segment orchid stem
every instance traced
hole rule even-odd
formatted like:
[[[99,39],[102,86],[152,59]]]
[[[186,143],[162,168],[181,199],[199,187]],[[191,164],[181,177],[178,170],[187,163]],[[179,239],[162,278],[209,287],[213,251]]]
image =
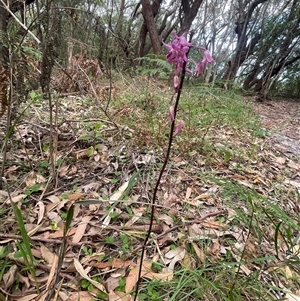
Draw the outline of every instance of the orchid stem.
[[[173,141],[177,110],[178,106],[186,73],[186,68],[187,62],[184,62],[183,65],[179,87],[177,94],[176,99],[174,106],[174,117],[171,123],[168,145],[165,156],[164,160],[163,165],[160,170],[160,172],[156,182],[151,202],[151,209],[150,222],[146,237],[143,244],[139,267],[138,278],[136,285],[135,293],[133,301],[137,300],[139,290],[139,286],[141,279],[142,270],[144,255],[147,244],[150,237],[154,220],[154,216],[156,199],[158,190],[163,174],[165,170],[170,157],[171,149]],[[193,32],[191,32],[190,37],[190,41],[192,40]],[[186,55],[188,56],[189,50]]]

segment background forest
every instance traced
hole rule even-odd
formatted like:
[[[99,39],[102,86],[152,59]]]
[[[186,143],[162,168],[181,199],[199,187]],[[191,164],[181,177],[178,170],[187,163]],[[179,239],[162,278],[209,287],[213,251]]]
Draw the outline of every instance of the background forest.
[[[262,301],[300,301],[300,0],[0,0],[0,301]],[[196,76],[192,77],[182,59],[188,54],[189,63],[198,62]],[[172,58],[172,52],[179,42],[181,51]],[[183,37],[192,38],[193,48]]]
[[[202,0],[170,1],[157,0],[131,1],[122,0],[108,1],[35,1],[31,0],[21,1],[2,1],[0,8],[0,20],[1,44],[0,53],[2,64],[5,68],[10,64],[17,70],[18,86],[26,85],[26,89],[35,88],[40,85],[45,90],[53,69],[67,70],[76,56],[80,55],[87,59],[96,60],[102,73],[107,75],[110,70],[116,70],[133,74],[163,75],[164,71],[162,41],[168,41],[172,32],[181,33],[195,31],[194,42],[209,49],[216,62],[207,70],[201,81],[207,83],[229,85],[237,84],[247,91],[254,91],[266,95],[271,92],[283,94],[292,97],[299,97],[299,66],[300,6],[298,0],[279,1],[275,0],[229,1],[206,1]]]

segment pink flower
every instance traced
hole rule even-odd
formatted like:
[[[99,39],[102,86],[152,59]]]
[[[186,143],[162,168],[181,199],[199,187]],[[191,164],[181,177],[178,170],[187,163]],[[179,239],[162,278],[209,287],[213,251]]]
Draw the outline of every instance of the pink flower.
[[[206,60],[204,59],[202,60],[197,64],[196,65],[195,69],[194,70],[194,76],[198,77],[199,75],[203,73],[206,63]]]
[[[163,43],[168,49],[168,53],[166,57],[168,62],[170,63],[174,63],[175,65],[175,75],[177,75],[182,71],[184,62],[188,62],[187,54],[192,44],[186,40],[185,34],[178,36],[174,31],[173,36],[174,34],[174,40],[171,42],[167,44]]]
[[[183,70],[184,63],[188,63],[187,53],[192,46],[194,45],[186,40],[186,33],[179,36],[174,31],[174,37],[173,41],[167,44],[163,43],[168,49],[168,53],[166,57],[167,61],[175,64],[174,81],[174,87],[176,94],[179,90],[179,83],[178,74]],[[214,61],[210,53],[207,49],[203,47],[198,47],[196,46],[194,47],[203,50],[203,59],[198,63],[193,62],[195,66],[194,70],[189,70],[191,69],[186,68],[186,72],[190,75],[198,77],[202,74],[204,70],[207,63],[211,63]]]
[[[203,57],[201,61],[197,63],[193,60],[189,60],[194,64],[194,71],[186,67],[189,61],[187,56],[190,48],[194,45],[187,41],[185,34],[179,36],[175,33],[173,33],[174,37],[173,41],[167,44],[163,42],[164,45],[168,48],[168,52],[166,58],[167,62],[171,63],[175,65],[175,69],[174,73],[173,84],[175,92],[172,96],[169,111],[171,122],[175,122],[176,114],[174,107],[172,103],[174,95],[180,96],[180,84],[179,75],[183,70],[185,65],[185,72],[191,76],[200,76],[203,72],[207,63],[211,63],[214,61],[210,53],[207,49],[203,47],[199,47],[195,46],[195,48],[203,50]],[[185,121],[181,120],[176,126],[174,130],[174,135],[178,134],[182,129],[184,127]]]
[[[207,63],[212,63],[214,61],[210,53],[206,48],[204,51],[204,59],[205,59]]]
[[[179,79],[178,75],[175,75],[174,78],[174,87],[176,94],[179,90]]]
[[[184,120],[181,120],[177,126],[175,127],[174,132],[175,135],[179,133],[182,129],[185,123]]]
[[[196,66],[194,70],[194,71],[193,75],[197,77],[201,75],[205,69],[206,63],[212,63],[214,61],[212,57],[207,49],[201,47],[201,49],[204,49],[204,56],[203,58],[198,64],[194,62]]]
[[[175,119],[175,114],[174,107],[172,104],[169,109],[170,117],[171,121],[173,122]]]

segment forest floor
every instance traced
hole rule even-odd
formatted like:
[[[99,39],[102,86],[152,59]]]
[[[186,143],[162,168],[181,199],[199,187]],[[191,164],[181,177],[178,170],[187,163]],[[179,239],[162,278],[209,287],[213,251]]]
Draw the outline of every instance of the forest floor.
[[[29,108],[23,103],[24,114],[16,123],[14,132],[8,141],[7,156],[3,158],[4,148],[1,144],[0,163],[4,162],[4,175],[7,182],[0,192],[0,300],[37,300],[88,301],[93,300],[132,301],[138,279],[139,261],[144,238],[149,226],[150,210],[149,205],[168,141],[170,89],[156,82],[126,80],[111,101],[108,96],[97,101],[89,96],[69,95],[63,98],[53,95],[53,120],[55,124],[51,134],[49,104],[37,94],[32,94]],[[138,300],[201,300],[205,301],[272,300],[300,301],[300,103],[284,100],[259,103],[230,91],[190,86],[182,96],[182,108],[178,117],[185,115],[186,120],[184,128],[174,139],[171,157],[159,186],[155,208],[155,218],[149,243],[146,250],[142,268],[142,279],[139,289]],[[0,142],[5,138],[5,118],[0,119]]]
[[[263,126],[270,131],[271,135],[272,143],[274,143],[274,147],[276,147],[283,152],[289,152],[294,154],[300,157],[300,105],[299,100],[291,99],[284,99],[275,99],[275,101],[261,102],[256,102],[252,100],[254,111],[260,116]]]

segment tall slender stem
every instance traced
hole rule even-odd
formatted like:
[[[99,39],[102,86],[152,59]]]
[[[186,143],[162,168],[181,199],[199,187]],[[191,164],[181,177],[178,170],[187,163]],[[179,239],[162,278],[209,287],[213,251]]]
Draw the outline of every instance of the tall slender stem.
[[[154,216],[156,200],[157,196],[158,189],[164,172],[168,163],[171,151],[172,144],[173,142],[175,125],[178,106],[186,73],[186,66],[187,62],[184,62],[182,69],[180,82],[174,107],[174,118],[171,123],[168,145],[165,156],[164,160],[163,165],[160,170],[160,172],[156,182],[151,202],[151,211],[149,228],[145,239],[143,244],[139,267],[138,280],[136,286],[134,298],[133,300],[136,301],[138,294],[139,290],[139,286],[141,279],[142,270],[144,255],[147,244],[150,237],[154,220]],[[191,41],[193,34],[192,32],[190,36],[190,41]],[[187,55],[188,55],[188,50]]]

